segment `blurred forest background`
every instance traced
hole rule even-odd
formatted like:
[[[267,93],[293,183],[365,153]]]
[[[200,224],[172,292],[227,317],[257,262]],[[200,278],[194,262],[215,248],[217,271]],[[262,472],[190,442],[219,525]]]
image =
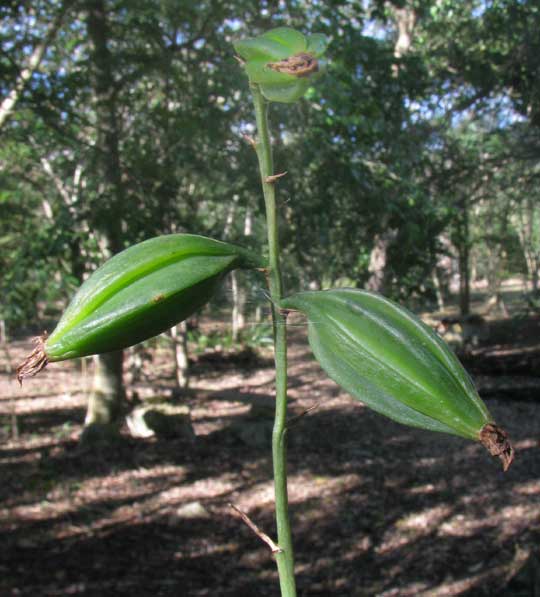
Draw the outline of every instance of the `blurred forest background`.
[[[2,519],[12,547],[0,569],[6,595],[110,594],[275,595],[275,577],[269,556],[227,511],[231,491],[245,496],[244,507],[272,528],[268,497],[267,403],[258,399],[271,396],[270,338],[263,278],[238,272],[228,278],[221,297],[197,319],[146,345],[91,362],[55,368],[17,393],[11,377],[33,334],[52,328],[81,281],[109,256],[134,243],[163,233],[192,232],[264,250],[265,234],[260,183],[253,150],[242,136],[255,134],[247,80],[234,57],[232,40],[284,25],[330,37],[327,70],[299,104],[271,106],[277,172],[289,172],[278,184],[286,289],[356,286],[380,291],[420,313],[451,343],[502,414],[521,419],[508,425],[518,441],[515,480],[500,491],[494,467],[481,473],[486,457],[472,452],[465,458],[460,442],[406,430],[353,408],[310,362],[300,326],[293,334],[293,411],[300,413],[327,393],[333,423],[320,412],[309,416],[320,440],[298,445],[312,456],[292,455],[292,498],[300,540],[300,589],[304,595],[494,595],[512,585],[508,595],[537,595],[540,590],[534,549],[540,513],[535,399],[538,395],[540,278],[540,6],[536,0],[329,0],[324,2],[227,0],[4,0],[0,6],[0,370],[4,478]],[[172,416],[178,427],[161,429],[171,443],[165,445],[131,419],[132,436],[153,436],[132,446],[132,437],[100,453],[101,440],[111,441],[127,410],[141,408],[158,394],[168,398],[160,413]],[[443,524],[467,528],[454,496],[465,487],[478,519],[514,507],[484,532],[470,530],[468,544],[452,541],[425,554]],[[413,473],[432,489],[406,494],[395,459],[403,458],[405,444],[423,464]],[[378,506],[354,502],[355,460],[367,462],[359,496],[370,487]],[[370,428],[355,448],[345,449],[359,432],[350,426],[354,416]],[[451,505],[429,504],[427,519],[410,519],[435,494]],[[349,507],[368,509],[365,523],[348,520]],[[309,555],[316,524],[321,524],[319,547],[329,551]],[[333,437],[343,439],[343,470],[337,468]],[[369,456],[368,447],[383,443],[390,458]],[[96,497],[96,478],[119,487]],[[147,536],[161,559],[134,545]],[[417,569],[405,554],[428,557],[429,565]],[[170,529],[190,518],[183,552],[181,531]],[[112,541],[111,554],[101,553],[100,537]],[[492,477],[489,496],[482,493],[481,477]],[[233,419],[247,414],[252,426],[238,427]],[[173,484],[189,485],[186,495],[174,494]],[[321,493],[304,494],[308,483],[319,484]],[[203,483],[214,475],[218,480],[207,493]],[[401,510],[390,523],[387,510]],[[108,565],[121,552],[121,565]],[[222,462],[215,462],[217,440]]]

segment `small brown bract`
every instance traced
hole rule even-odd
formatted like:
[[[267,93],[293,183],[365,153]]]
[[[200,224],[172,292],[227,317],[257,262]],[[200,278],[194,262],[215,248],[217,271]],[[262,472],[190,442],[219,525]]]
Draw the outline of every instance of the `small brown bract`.
[[[318,71],[318,62],[310,53],[299,53],[277,62],[267,63],[267,67],[277,72],[279,72],[297,77],[306,77]]]

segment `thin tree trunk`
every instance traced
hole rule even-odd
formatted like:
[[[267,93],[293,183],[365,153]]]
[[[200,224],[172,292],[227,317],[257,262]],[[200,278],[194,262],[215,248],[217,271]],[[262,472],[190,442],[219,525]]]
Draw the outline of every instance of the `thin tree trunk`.
[[[529,276],[531,284],[531,289],[534,295],[538,294],[539,286],[539,274],[538,270],[540,265],[540,247],[535,240],[535,223],[540,226],[540,222],[535,222],[535,207],[533,201],[533,197],[526,198],[526,214],[525,223],[527,240],[523,244],[526,257],[527,267],[529,271]]]
[[[397,230],[393,229],[387,229],[384,233],[375,235],[374,244],[370,256],[370,261],[368,269],[371,275],[366,285],[366,289],[375,292],[385,293],[387,283],[386,276],[387,254],[390,245],[397,235]]]
[[[22,68],[12,89],[4,99],[0,102],[0,130],[12,113],[18,101],[33,75],[39,67],[44,56],[45,52],[54,39],[61,25],[67,11],[72,3],[72,1],[65,0],[61,6],[58,13],[51,23],[41,42],[36,45],[28,60],[27,66]]]
[[[387,286],[386,274],[387,256],[388,249],[397,236],[398,230],[386,228],[382,233],[374,235],[374,244],[370,256],[370,261],[368,269],[371,275],[366,285],[366,289],[376,292],[384,293]],[[396,27],[397,33],[393,51],[396,62],[393,66],[392,70],[394,78],[399,75],[399,62],[404,55],[410,50],[412,44],[414,29],[416,22],[416,14],[412,8],[408,6],[401,8],[391,6]]]
[[[86,426],[95,424],[102,425],[114,424],[119,418],[122,413],[122,402],[119,397],[124,398],[124,391],[122,380],[123,352],[117,351],[94,357],[94,364],[95,368],[85,421]]]
[[[458,256],[459,278],[459,303],[461,316],[469,315],[470,309],[470,238],[468,205],[465,198],[460,204],[460,208],[458,238]]]
[[[233,270],[230,275],[233,307],[231,317],[232,333],[232,337],[234,341],[238,340],[242,331],[245,326],[245,314],[244,312],[246,300],[246,295],[245,290],[239,282],[237,272]],[[234,220],[237,214],[237,210],[239,197],[235,195],[229,207],[224,230],[224,234],[225,238],[229,237],[233,231]],[[247,236],[251,235],[252,227],[252,216],[250,210],[247,208],[244,221],[244,235]]]
[[[5,322],[2,318],[0,321],[0,344],[2,347],[6,357],[6,369],[10,378],[13,370],[11,354],[10,354],[8,346],[8,340],[6,330]]]
[[[91,232],[87,220],[79,221],[75,205],[79,197],[79,193],[83,169],[79,163],[76,168],[71,183],[67,182],[55,172],[52,164],[46,156],[42,156],[40,160],[43,170],[52,180],[56,189],[72,219],[72,231],[81,231],[87,236],[91,236]],[[81,241],[81,234],[75,234],[70,236],[67,242],[71,257],[71,266],[73,276],[81,283],[83,282],[88,256]],[[47,219],[54,220],[54,216],[51,204],[45,197],[42,201],[43,210]],[[37,144],[33,141],[33,145],[38,149]]]
[[[539,275],[538,266],[537,266],[533,268],[531,278],[531,285],[533,294],[536,295],[539,293]]]
[[[231,274],[232,296],[233,303],[232,316],[232,336],[234,341],[238,340],[245,326],[245,312],[244,314],[246,300],[245,291],[241,284],[238,281],[238,273],[234,270]]]
[[[177,389],[182,390],[187,388],[189,384],[189,377],[190,373],[189,368],[189,364],[187,338],[187,325],[185,321],[181,322],[170,330],[170,335],[173,342],[173,346],[175,369],[175,381]]]
[[[108,47],[109,31],[104,0],[87,0],[85,5],[87,14],[87,29],[91,50],[92,81],[97,125],[96,159],[100,171],[102,183],[99,189],[99,193],[107,210],[101,210],[95,223],[103,238],[106,251],[110,256],[122,249],[122,222],[121,217],[124,200],[124,192],[121,175],[121,165],[119,153],[119,130],[117,116],[115,85],[112,69],[112,57]],[[107,424],[114,421],[122,410],[121,405],[125,395],[122,373],[122,352],[97,357],[93,387],[89,400],[88,414],[86,424]]]
[[[514,221],[525,260],[527,272],[526,279],[526,290],[528,284],[533,294],[537,294],[539,289],[540,247],[539,229],[540,227],[540,219],[537,206],[538,202],[535,197],[524,198],[525,208],[521,202],[516,207],[516,214]]]
[[[435,266],[432,271],[432,279],[435,291],[436,298],[437,302],[437,307],[440,312],[445,308],[445,303],[441,285],[438,272]]]
[[[2,318],[0,321],[0,345],[2,346],[6,359],[6,371],[10,379],[13,371],[12,359],[8,346],[8,340],[6,330],[5,322]],[[11,419],[11,435],[12,439],[17,440],[19,437],[19,423],[17,413],[17,405],[16,400],[11,399],[9,403]]]
[[[400,8],[393,6],[393,13],[397,31],[397,35],[394,47],[394,57],[399,61],[404,55],[408,53],[412,45],[414,29],[417,18],[414,9],[410,6],[406,5]],[[399,63],[393,65],[393,75],[396,76],[399,74]]]
[[[87,0],[87,28],[91,46],[91,63],[93,67],[92,81],[98,133],[96,146],[97,160],[102,177],[102,183],[98,191],[107,209],[99,213],[97,224],[104,234],[108,251],[113,255],[122,249],[122,212],[125,208],[119,145],[119,132],[116,102],[115,83],[112,71],[112,57],[108,47],[109,29],[103,0]]]
[[[469,248],[466,243],[459,247],[459,275],[460,279],[459,294],[459,300],[460,312],[462,316],[468,315],[470,311],[470,292],[469,259]]]

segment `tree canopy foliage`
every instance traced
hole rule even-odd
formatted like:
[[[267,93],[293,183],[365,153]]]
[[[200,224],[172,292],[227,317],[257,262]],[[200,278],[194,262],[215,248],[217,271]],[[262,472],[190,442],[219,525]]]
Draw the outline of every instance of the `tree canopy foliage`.
[[[540,146],[540,58],[539,43],[540,7],[533,0],[365,2],[338,0],[322,3],[297,0],[261,2],[204,0],[195,4],[176,0],[62,0],[30,2],[13,0],[0,6],[0,268],[1,316],[12,329],[46,315],[48,308],[64,301],[75,286],[111,252],[160,233],[187,231],[234,241],[248,233],[254,247],[262,245],[258,181],[252,148],[243,137],[253,131],[249,92],[232,49],[231,40],[282,25],[325,34],[332,39],[326,71],[302,102],[289,109],[273,107],[282,123],[276,143],[277,171],[289,172],[280,182],[282,229],[288,277],[319,288],[340,282],[360,287],[370,283],[394,296],[433,298],[441,255],[450,255],[468,271],[472,263],[495,291],[501,272],[527,274],[534,289],[538,287],[540,216],[538,189]]]

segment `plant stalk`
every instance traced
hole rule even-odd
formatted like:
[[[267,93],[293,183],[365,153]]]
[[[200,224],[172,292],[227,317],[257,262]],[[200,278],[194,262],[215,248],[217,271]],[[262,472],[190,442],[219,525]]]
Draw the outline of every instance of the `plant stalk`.
[[[269,255],[268,281],[271,298],[271,303],[274,343],[276,399],[275,416],[272,438],[272,448],[278,545],[281,550],[276,556],[281,592],[282,597],[296,597],[294,570],[294,556],[288,506],[286,453],[287,455],[286,426],[287,404],[287,340],[286,319],[277,306],[282,298],[283,288],[280,264],[280,256],[274,182],[268,182],[268,177],[273,175],[273,158],[268,123],[268,103],[261,94],[258,85],[252,83],[251,88],[256,117],[258,136],[255,146],[258,159],[265,204]]]

